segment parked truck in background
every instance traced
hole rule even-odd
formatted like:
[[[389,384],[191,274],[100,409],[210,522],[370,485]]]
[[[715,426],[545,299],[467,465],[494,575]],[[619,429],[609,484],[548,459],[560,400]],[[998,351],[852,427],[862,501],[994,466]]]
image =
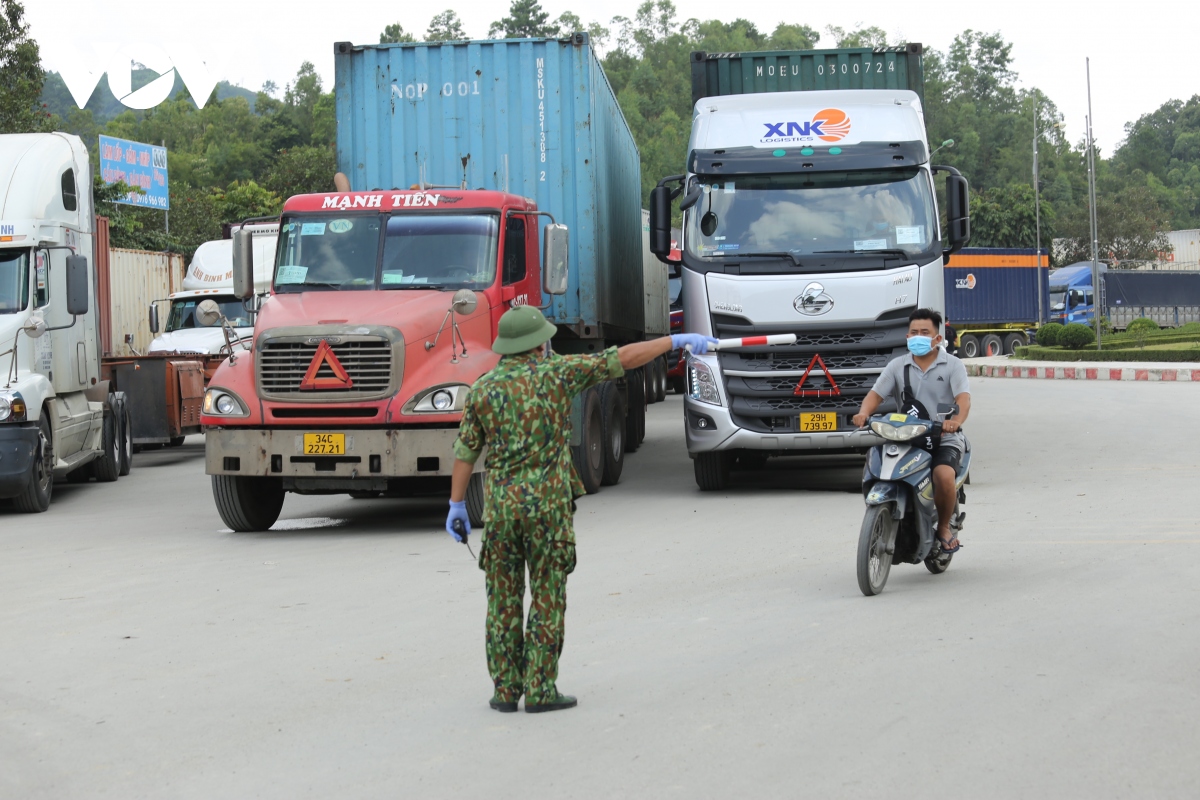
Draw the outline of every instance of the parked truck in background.
[[[102,379],[98,317],[95,225],[88,151],[77,135],[58,133],[0,134],[0,377],[0,500],[10,500],[18,511],[41,512],[48,509],[55,481],[64,478],[115,481],[132,467],[126,398]]]
[[[565,39],[511,40],[445,44],[335,45],[339,192],[289,198],[283,209],[271,295],[260,306],[251,350],[238,350],[218,368],[205,395],[206,463],[219,513],[233,530],[268,529],[280,513],[286,493],[349,493],[358,496],[448,492],[457,427],[471,384],[499,360],[491,349],[501,314],[517,305],[536,305],[559,327],[553,345],[558,353],[599,353],[607,347],[667,334],[666,301],[649,294],[641,251],[640,172],[637,148],[585,33]],[[589,491],[619,480],[634,418],[644,412],[644,377],[637,370],[582,394],[576,403],[570,444],[578,471]],[[249,297],[251,256],[240,232],[234,242],[235,295]],[[474,522],[482,513],[482,473],[476,472],[466,498]]]
[[[754,347],[690,357],[684,407],[687,446],[701,490],[723,489],[734,466],[760,466],[768,456],[812,453],[864,452],[875,439],[850,421],[876,377],[891,359],[904,352],[908,313],[918,307],[943,308],[943,259],[969,241],[968,183],[955,169],[931,165],[923,113],[922,45],[914,44],[891,48],[691,55],[694,114],[685,174],[663,179],[651,196],[651,243],[659,257],[669,259],[671,200],[678,197],[683,214],[682,278],[686,329],[721,338],[795,332],[795,345]],[[948,226],[943,237],[935,195],[934,174],[946,172]]]
[[[1049,310],[1048,321],[1063,324],[1080,323],[1089,325],[1094,323],[1095,304],[1094,300],[1092,267],[1091,262],[1078,262],[1057,269],[1049,274]],[[1109,267],[1101,262],[1100,272],[1102,277]]]
[[[228,353],[227,336],[221,325],[203,326],[196,322],[196,305],[207,298],[216,302],[229,327],[230,339],[250,338],[253,333],[254,307],[233,295],[232,260],[232,239],[221,239],[203,243],[196,249],[182,282],[182,290],[169,295],[165,328],[159,333],[160,325],[158,301],[151,305],[149,315],[150,331],[156,335],[149,348],[150,353],[198,354],[215,356]],[[266,293],[270,286],[275,258],[275,246],[279,231],[277,221],[266,223],[249,224],[244,227],[251,234],[256,268],[254,284],[256,295]],[[230,230],[240,230],[244,226],[238,225]]]
[[[989,355],[1014,354],[1016,347],[1030,344],[1039,325],[1052,313],[1047,293],[1048,279],[1048,254],[1044,249],[1039,256],[1035,249],[995,248],[964,248],[950,256],[944,268],[945,320],[953,326],[958,336],[958,356],[966,358]]]

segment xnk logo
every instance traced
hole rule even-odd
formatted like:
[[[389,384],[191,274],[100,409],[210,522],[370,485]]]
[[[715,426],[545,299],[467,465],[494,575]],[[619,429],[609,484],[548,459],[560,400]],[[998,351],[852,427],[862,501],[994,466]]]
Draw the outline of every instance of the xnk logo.
[[[151,109],[169,98],[177,75],[198,107],[203,108],[216,84],[203,61],[186,45],[173,47],[170,55],[155,43],[139,41],[135,44],[127,44],[88,56],[76,51],[74,61],[63,65],[61,75],[77,105],[81,108],[85,106],[103,76],[107,75],[109,89],[114,97],[127,108],[139,110]],[[135,90],[132,86],[133,71],[146,68],[157,76]]]
[[[816,139],[827,142],[838,142],[850,133],[851,125],[849,116],[843,110],[830,108],[817,112],[810,121],[799,122],[791,121],[775,123],[763,123],[767,130],[761,141],[768,144],[809,141]]]

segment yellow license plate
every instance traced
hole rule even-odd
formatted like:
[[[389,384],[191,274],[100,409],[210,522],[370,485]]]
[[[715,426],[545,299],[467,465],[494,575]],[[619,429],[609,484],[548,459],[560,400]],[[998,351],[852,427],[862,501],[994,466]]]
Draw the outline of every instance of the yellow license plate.
[[[800,432],[828,432],[837,430],[837,414],[830,412],[819,412],[817,413],[804,413],[800,414]]]
[[[345,434],[337,433],[305,433],[303,442],[305,455],[345,455]]]

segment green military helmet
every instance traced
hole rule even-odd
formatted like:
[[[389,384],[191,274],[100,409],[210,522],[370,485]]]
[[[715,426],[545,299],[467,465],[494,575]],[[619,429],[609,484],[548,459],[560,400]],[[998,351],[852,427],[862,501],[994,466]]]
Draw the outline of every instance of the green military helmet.
[[[504,355],[522,353],[544,344],[557,333],[557,328],[536,308],[529,306],[518,306],[504,313],[498,323],[498,335],[492,347],[494,352]]]

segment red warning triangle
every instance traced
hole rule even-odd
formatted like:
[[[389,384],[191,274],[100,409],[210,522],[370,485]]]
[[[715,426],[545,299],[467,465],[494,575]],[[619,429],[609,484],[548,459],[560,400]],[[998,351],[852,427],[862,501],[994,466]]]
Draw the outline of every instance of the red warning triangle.
[[[807,397],[833,397],[841,395],[840,388],[826,366],[819,354],[815,353],[806,370],[794,390],[794,396]],[[803,389],[804,385],[815,365],[819,365],[831,388],[827,389]]]
[[[326,389],[348,389],[353,387],[353,382],[346,370],[337,358],[328,341],[322,340],[315,354],[300,385],[301,390]],[[328,366],[333,373],[334,377],[318,377],[318,372],[323,364]]]

